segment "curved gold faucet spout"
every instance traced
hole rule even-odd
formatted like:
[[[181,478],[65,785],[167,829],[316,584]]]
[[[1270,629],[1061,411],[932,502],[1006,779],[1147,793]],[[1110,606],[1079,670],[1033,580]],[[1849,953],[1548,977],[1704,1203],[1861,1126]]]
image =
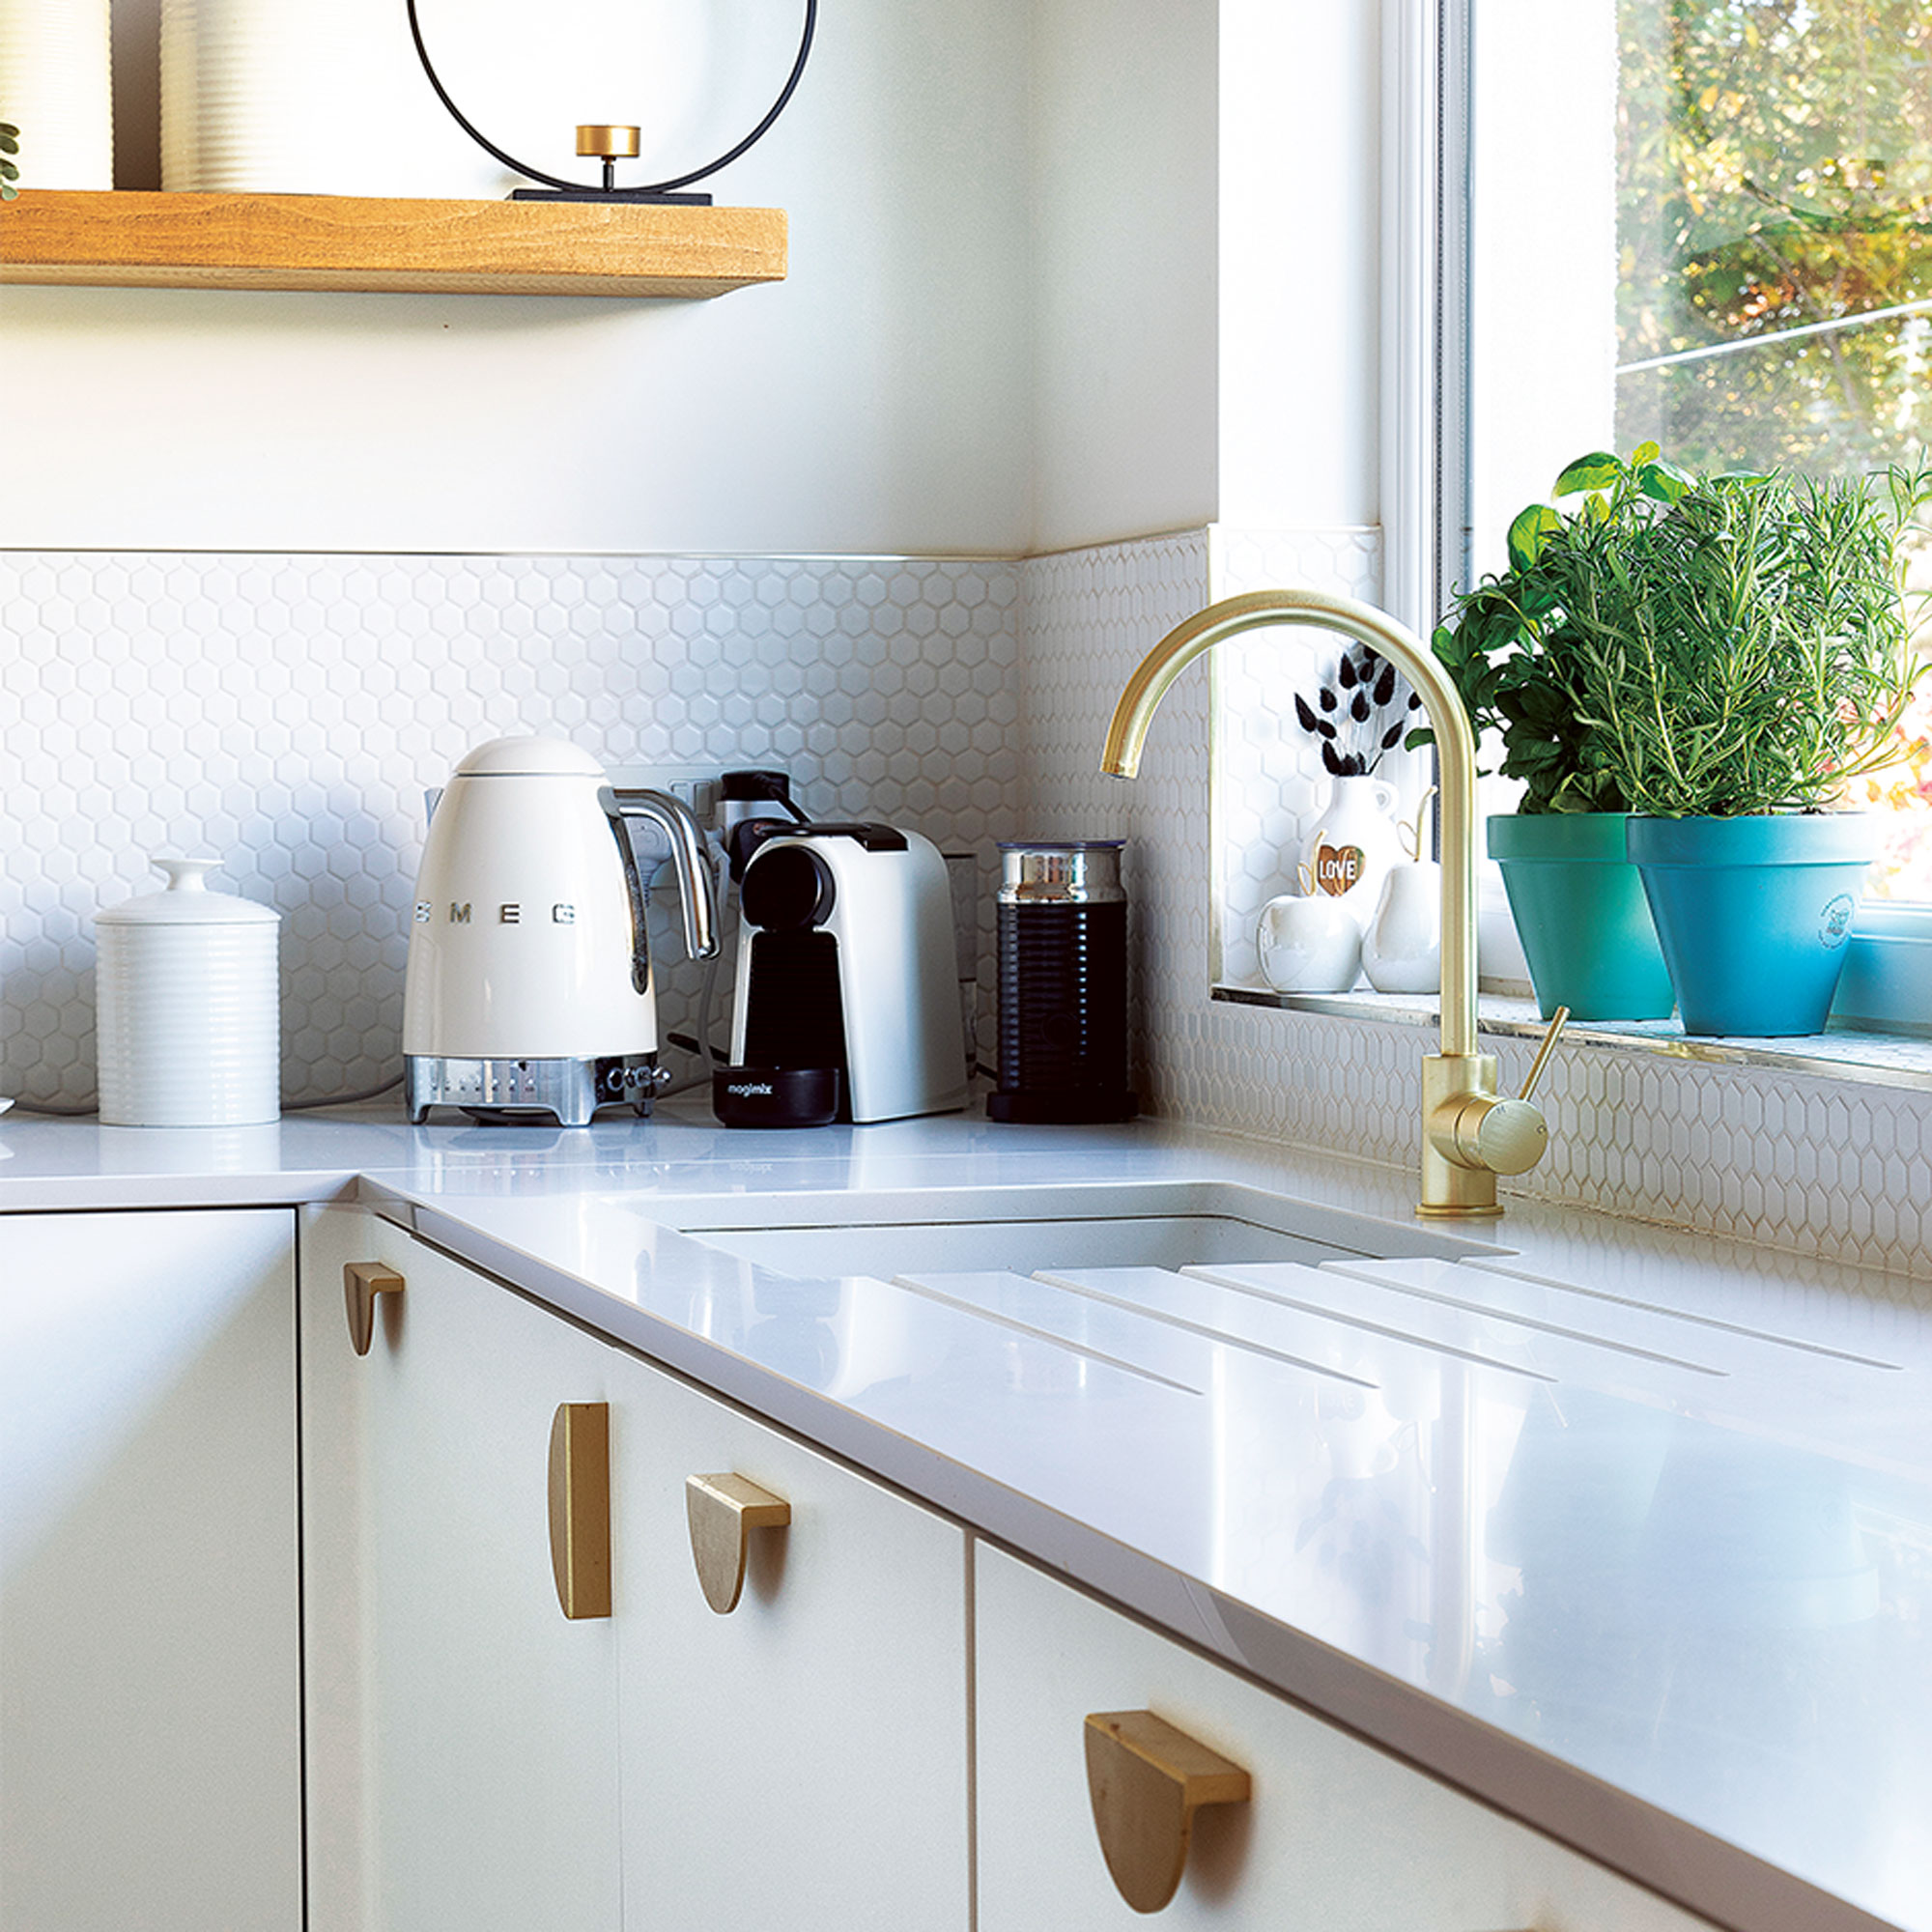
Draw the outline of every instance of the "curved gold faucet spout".
[[[1398,666],[1421,698],[1435,734],[1438,760],[1441,909],[1440,1053],[1425,1061],[1423,1073],[1422,1198],[1418,1212],[1435,1215],[1494,1215],[1496,1172],[1476,1151],[1468,1120],[1500,1103],[1496,1099],[1494,1060],[1478,1053],[1475,863],[1475,741],[1467,715],[1446,671],[1424,643],[1388,614],[1353,600],[1302,589],[1274,589],[1248,593],[1214,604],[1183,621],[1155,645],[1131,675],[1109,723],[1101,770],[1128,779],[1136,775],[1152,715],[1180,671],[1218,643],[1245,631],[1285,623],[1334,631],[1367,645]]]

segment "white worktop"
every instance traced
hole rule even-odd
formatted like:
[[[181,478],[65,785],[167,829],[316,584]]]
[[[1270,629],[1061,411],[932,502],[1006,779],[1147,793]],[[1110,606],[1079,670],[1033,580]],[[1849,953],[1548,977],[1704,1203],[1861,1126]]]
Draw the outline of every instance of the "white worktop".
[[[1720,1922],[1756,1932],[1887,1925],[1932,1930],[1932,1286],[1523,1202],[1499,1222],[1456,1228],[1448,1240],[1418,1231],[1409,1175],[1154,1123],[1086,1129],[996,1126],[976,1116],[850,1129],[732,1134],[676,1104],[648,1123],[613,1120],[587,1130],[402,1125],[378,1114],[206,1133],[0,1120],[0,1211],[361,1200],[554,1305],[810,1436]],[[782,1273],[674,1231],[712,1223],[949,1218],[966,1189],[1061,1189],[1046,1218],[1130,1200],[1122,1188],[1227,1181],[1300,1199],[1360,1253],[1325,1263],[1209,1264],[1206,1275],[1071,1267],[1048,1284],[1010,1274],[906,1270],[906,1282],[838,1274],[814,1242]]]

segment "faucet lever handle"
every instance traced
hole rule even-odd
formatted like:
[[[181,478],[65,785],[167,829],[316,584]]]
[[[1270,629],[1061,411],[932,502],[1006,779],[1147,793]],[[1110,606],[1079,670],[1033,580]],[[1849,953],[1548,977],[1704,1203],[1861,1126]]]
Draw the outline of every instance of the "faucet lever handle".
[[[1430,1122],[1430,1136],[1440,1152],[1456,1166],[1511,1176],[1526,1172],[1540,1161],[1549,1141],[1547,1122],[1532,1097],[1570,1015],[1567,1006],[1555,1009],[1519,1097],[1507,1099],[1483,1091],[1464,1092],[1446,1104]]]
[[[1519,1097],[1525,1101],[1532,1099],[1551,1054],[1561,1036],[1571,1015],[1568,1006],[1558,1006],[1552,1014],[1548,1028],[1538,1049]]]

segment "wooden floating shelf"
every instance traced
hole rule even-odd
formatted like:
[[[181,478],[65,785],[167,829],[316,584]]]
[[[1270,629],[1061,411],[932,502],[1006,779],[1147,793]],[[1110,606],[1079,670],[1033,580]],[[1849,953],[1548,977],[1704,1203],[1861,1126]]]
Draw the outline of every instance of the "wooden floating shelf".
[[[23,190],[0,209],[0,282],[231,289],[599,296],[624,298],[704,298],[785,276],[787,230],[784,211],[595,202],[524,202],[174,192]]]

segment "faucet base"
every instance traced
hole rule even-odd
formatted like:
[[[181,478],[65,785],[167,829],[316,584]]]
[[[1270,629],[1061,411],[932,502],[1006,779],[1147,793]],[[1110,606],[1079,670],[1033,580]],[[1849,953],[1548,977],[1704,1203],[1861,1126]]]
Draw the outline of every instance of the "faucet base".
[[[1438,1144],[1433,1127],[1438,1121],[1453,1120],[1470,1094],[1494,1095],[1499,1072],[1494,1056],[1483,1054],[1439,1054],[1423,1057],[1422,1067],[1421,1116],[1424,1123],[1420,1162],[1422,1198],[1415,1210],[1423,1218],[1490,1218],[1504,1212],[1496,1198],[1496,1174],[1489,1168],[1467,1166],[1450,1158]]]

